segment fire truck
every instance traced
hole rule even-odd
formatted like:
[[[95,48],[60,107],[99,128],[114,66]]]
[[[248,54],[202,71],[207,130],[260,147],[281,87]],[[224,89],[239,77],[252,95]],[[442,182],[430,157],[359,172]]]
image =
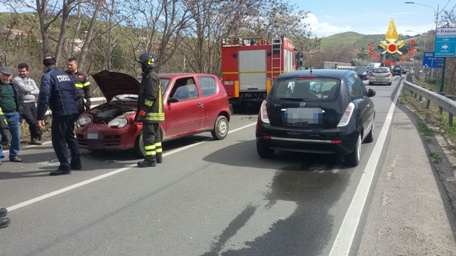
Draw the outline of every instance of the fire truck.
[[[235,110],[246,107],[248,103],[261,103],[266,97],[275,78],[282,73],[296,70],[296,58],[300,53],[296,54],[293,42],[287,38],[283,36],[274,38],[270,41],[259,38],[244,38],[222,39],[221,45],[222,63],[222,80],[225,88],[228,94],[230,103]]]

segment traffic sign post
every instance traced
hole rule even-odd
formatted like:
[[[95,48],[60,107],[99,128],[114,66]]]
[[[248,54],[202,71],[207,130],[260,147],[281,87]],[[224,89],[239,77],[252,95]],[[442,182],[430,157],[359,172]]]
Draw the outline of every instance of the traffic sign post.
[[[422,67],[433,68],[443,68],[444,64],[444,58],[442,57],[436,57],[434,56],[434,52],[424,52],[423,54]]]
[[[436,32],[435,43],[434,52],[435,57],[455,57],[456,55],[456,28],[438,28]]]

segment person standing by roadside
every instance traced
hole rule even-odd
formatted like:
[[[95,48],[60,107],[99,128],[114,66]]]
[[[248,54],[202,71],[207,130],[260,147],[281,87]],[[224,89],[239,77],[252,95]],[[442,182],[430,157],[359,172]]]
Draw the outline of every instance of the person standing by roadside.
[[[91,96],[90,83],[87,75],[79,70],[78,69],[78,63],[76,58],[69,58],[67,61],[67,68],[68,68],[65,72],[73,76],[73,80],[74,80],[78,95],[77,104],[78,108],[79,115],[86,110],[90,109],[91,105]]]
[[[153,55],[149,53],[142,53],[137,61],[141,63],[142,75],[141,85],[140,87],[136,120],[143,123],[143,142],[146,155],[145,159],[137,163],[138,167],[154,167],[158,163],[162,163],[162,150],[161,137],[159,123],[164,122],[165,118],[163,107],[162,92],[161,84],[156,69],[155,59]]]
[[[29,66],[25,63],[20,63],[18,66],[18,75],[13,79],[13,83],[19,88],[22,93],[23,97],[24,105],[23,111],[21,116],[26,121],[28,125],[31,138],[30,145],[41,145],[41,143],[37,141],[41,140],[42,132],[38,125],[37,120],[37,111],[35,99],[35,95],[39,95],[39,89],[36,84],[34,80],[29,76]]]
[[[20,145],[20,141],[21,131],[20,122],[23,106],[23,101],[22,94],[19,88],[11,82],[13,72],[11,68],[7,66],[2,66],[0,69],[0,106],[7,121],[9,129],[11,136],[11,144],[9,150],[9,160],[12,162],[22,162],[22,158],[19,158]],[[0,161],[3,161],[4,157],[3,150],[3,145],[0,144]]]
[[[51,135],[53,147],[60,164],[57,170],[50,172],[51,176],[70,174],[71,170],[79,170],[82,168],[80,158],[80,152],[74,132],[74,127],[78,114],[77,101],[77,94],[74,82],[70,75],[56,68],[56,61],[54,57],[44,57],[43,62],[45,72],[41,79],[40,90],[38,101],[38,107],[37,114],[38,124],[42,129],[45,125],[44,117],[48,106],[52,112]],[[69,164],[67,148],[69,148],[71,153],[71,161]]]
[[[8,226],[10,223],[10,222],[9,218],[5,218],[5,216],[6,216],[8,212],[6,208],[0,208],[0,229],[8,227]]]

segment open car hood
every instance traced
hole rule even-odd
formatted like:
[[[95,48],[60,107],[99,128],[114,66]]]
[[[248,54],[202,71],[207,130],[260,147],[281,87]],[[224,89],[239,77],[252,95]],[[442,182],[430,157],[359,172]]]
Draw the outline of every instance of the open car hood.
[[[138,94],[140,87],[140,82],[135,78],[125,73],[113,72],[107,70],[104,70],[91,74],[107,101],[110,102],[113,97],[117,95],[124,94]]]

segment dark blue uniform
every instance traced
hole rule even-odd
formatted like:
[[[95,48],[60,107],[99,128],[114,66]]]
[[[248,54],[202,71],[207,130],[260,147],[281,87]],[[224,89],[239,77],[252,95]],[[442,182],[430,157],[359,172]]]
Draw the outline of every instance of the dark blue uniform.
[[[74,124],[78,116],[77,95],[75,84],[72,77],[68,74],[50,65],[41,79],[40,92],[38,99],[37,120],[44,120],[44,116],[48,106],[52,112],[52,142],[54,150],[60,163],[59,170],[72,170],[68,160],[67,145],[70,150],[72,159],[71,166],[73,166],[73,162],[79,162],[79,170],[80,168],[80,155],[78,146],[74,131]]]

